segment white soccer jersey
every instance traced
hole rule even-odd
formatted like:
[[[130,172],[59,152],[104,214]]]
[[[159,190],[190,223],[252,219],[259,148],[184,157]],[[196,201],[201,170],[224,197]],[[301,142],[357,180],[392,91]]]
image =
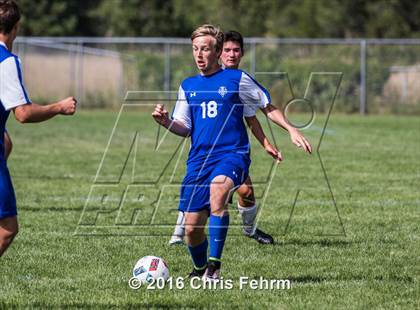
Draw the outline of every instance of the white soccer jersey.
[[[20,67],[20,61],[18,57],[8,51],[4,43],[0,41],[0,100],[5,110],[8,111],[11,109],[20,105],[30,103],[30,102],[23,84],[23,80],[22,73]]]
[[[255,116],[258,109],[267,107],[268,104],[270,104],[270,98],[267,90],[263,87],[246,73],[242,71],[242,75],[239,84],[239,96],[241,101],[244,105],[244,111],[243,113],[245,117]]]

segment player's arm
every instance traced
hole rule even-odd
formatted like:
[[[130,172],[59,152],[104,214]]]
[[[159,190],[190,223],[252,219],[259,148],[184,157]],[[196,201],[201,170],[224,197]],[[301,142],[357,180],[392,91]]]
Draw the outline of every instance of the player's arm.
[[[152,115],[155,121],[175,134],[184,137],[190,136],[192,127],[191,114],[190,108],[187,101],[185,93],[181,85],[179,88],[178,93],[177,99],[174,110],[172,115],[172,119],[169,118],[168,111],[160,104],[156,105],[155,109]]]
[[[310,153],[312,152],[312,148],[310,144],[306,138],[302,135],[298,129],[289,124],[281,110],[277,109],[274,105],[270,104],[260,110],[262,110],[265,113],[269,119],[282,128],[288,131],[291,139],[294,144],[299,147],[302,147],[306,152]]]
[[[288,123],[284,117],[283,113],[272,105],[270,104],[271,100],[268,91],[254,80],[247,74],[243,71],[239,85],[240,90],[239,95],[241,101],[245,104],[244,109],[244,116],[253,116],[258,108],[262,109],[265,114],[275,123],[288,131],[291,137],[293,143],[302,148],[309,153],[311,152],[311,146],[307,140],[301,135],[299,131]]]
[[[267,153],[275,159],[281,162],[282,158],[281,152],[276,149],[269,141],[265,134],[261,125],[256,116],[252,116],[250,117],[245,117],[245,121],[246,121],[256,139],[258,140]]]
[[[45,105],[41,105],[34,103],[29,104],[25,104],[18,106],[13,109],[15,117],[19,122],[24,123],[29,123],[40,122],[45,121],[59,114],[66,115],[71,115],[75,113],[76,109],[76,101],[74,97],[69,97],[56,103]]]
[[[157,104],[154,111],[152,114],[153,117],[157,123],[171,131],[173,133],[180,136],[184,137],[188,137],[190,134],[190,128],[189,128],[181,121],[176,119],[172,120],[169,117],[168,112],[164,107],[163,105],[159,104]]]

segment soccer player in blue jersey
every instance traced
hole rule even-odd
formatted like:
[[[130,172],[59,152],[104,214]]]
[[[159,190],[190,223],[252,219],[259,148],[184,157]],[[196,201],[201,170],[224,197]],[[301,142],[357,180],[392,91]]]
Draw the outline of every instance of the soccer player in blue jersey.
[[[243,116],[253,116],[259,108],[265,108],[270,102],[270,97],[267,91],[243,71],[232,69],[222,69],[218,62],[223,46],[223,33],[217,28],[211,25],[203,25],[195,30],[191,36],[194,60],[201,74],[183,80],[179,89],[177,102],[171,119],[162,105],[157,105],[152,115],[158,123],[178,135],[191,138],[191,146],[187,162],[187,172],[181,187],[179,210],[185,213],[185,227],[186,239],[194,266],[192,276],[205,274],[207,279],[219,279],[222,253],[229,225],[229,214],[227,208],[227,203],[232,193],[247,179],[250,162],[250,147],[246,130],[243,120]],[[208,242],[204,229],[209,217]],[[206,255],[208,246],[210,255]]]
[[[238,210],[241,215],[243,223],[243,231],[244,235],[252,238],[262,244],[272,244],[274,241],[270,235],[257,228],[256,223],[257,207],[252,182],[250,176],[244,182],[237,190],[238,198]],[[224,33],[224,41],[222,53],[220,58],[224,67],[229,68],[238,69],[241,59],[244,54],[243,37],[239,32],[233,31],[229,31]],[[291,140],[295,145],[303,148],[306,152],[311,153],[311,145],[299,131],[288,123],[282,112],[273,105],[270,104],[261,109],[267,116],[272,121],[289,132]],[[246,122],[254,135],[268,153],[276,159],[282,160],[281,154],[270,142],[266,136],[256,116],[245,117]],[[180,211],[178,215],[177,223],[173,235],[170,240],[170,244],[179,243],[183,243],[184,231],[184,214]]]
[[[67,98],[59,102],[43,106],[31,102],[24,87],[19,58],[11,52],[18,28],[20,17],[20,12],[16,3],[11,0],[0,0],[0,108],[0,132],[5,132],[5,127],[10,111],[13,111],[16,119],[21,123],[32,122],[42,122],[59,114],[70,115],[74,114],[76,107],[76,100],[72,97]],[[0,258],[12,242],[18,231],[18,227],[16,203],[15,195],[6,161],[4,145],[4,140],[5,134],[0,135]]]

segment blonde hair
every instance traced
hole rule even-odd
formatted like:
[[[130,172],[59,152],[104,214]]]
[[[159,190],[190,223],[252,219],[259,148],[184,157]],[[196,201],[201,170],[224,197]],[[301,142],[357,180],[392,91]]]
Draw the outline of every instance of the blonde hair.
[[[198,37],[205,36],[210,36],[214,38],[216,42],[215,46],[217,51],[218,51],[222,50],[224,39],[224,34],[219,27],[214,26],[210,24],[205,24],[200,26],[196,29],[194,31],[191,35],[191,41]]]

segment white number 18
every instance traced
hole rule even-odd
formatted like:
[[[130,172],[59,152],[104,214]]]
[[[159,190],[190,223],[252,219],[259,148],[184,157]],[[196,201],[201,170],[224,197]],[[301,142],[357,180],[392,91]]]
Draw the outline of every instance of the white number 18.
[[[202,118],[206,118],[206,116],[210,118],[213,118],[217,116],[217,103],[214,101],[209,101],[206,106],[206,102],[202,102],[200,106],[201,106],[202,110]]]

